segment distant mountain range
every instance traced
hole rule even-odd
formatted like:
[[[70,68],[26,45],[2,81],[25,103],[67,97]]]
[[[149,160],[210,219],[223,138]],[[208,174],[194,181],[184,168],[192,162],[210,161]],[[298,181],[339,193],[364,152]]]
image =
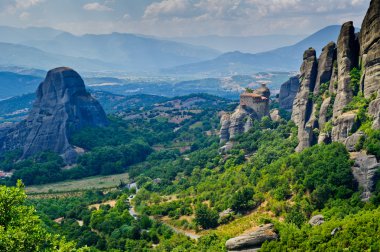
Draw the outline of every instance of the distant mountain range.
[[[335,41],[339,34],[341,26],[335,25],[324,28],[293,45],[279,48],[274,50],[256,54],[244,53],[237,51],[225,53],[219,56],[214,59],[191,64],[188,64],[164,70],[163,72],[167,74],[190,75],[219,76],[223,76],[239,74],[247,74],[260,71],[293,71],[298,70],[302,60],[303,52],[310,47],[315,48],[319,54],[322,48],[330,41]]]
[[[250,37],[243,38],[235,37],[220,37],[214,36],[195,38],[173,38],[179,42],[141,35],[116,33],[99,35],[90,35],[76,36],[69,33],[49,28],[17,28],[0,26],[0,67],[20,67],[47,70],[60,66],[69,66],[80,72],[119,72],[128,74],[157,75],[189,75],[195,78],[216,77],[256,73],[262,71],[297,71],[302,59],[302,54],[305,49],[313,46],[318,52],[330,41],[334,41],[337,37],[341,27],[337,25],[327,27],[292,45],[260,53],[244,53],[240,51],[234,51],[221,54],[221,51],[209,48],[212,47],[224,50],[235,48],[241,48],[252,43],[257,50],[263,50],[295,41],[296,37],[281,35]]]
[[[140,35],[115,33],[102,35],[90,35],[76,36],[72,34],[48,28],[28,28],[22,29],[2,26],[0,30],[0,49],[2,53],[0,56],[0,65],[10,66],[20,66],[34,68],[40,68],[46,70],[59,66],[69,66],[77,69],[80,71],[114,71],[137,72],[147,72],[156,71],[161,68],[173,67],[177,65],[193,63],[213,58],[219,55],[220,51],[201,46],[195,46],[188,44],[159,39]]]
[[[249,53],[256,53],[263,52],[276,49],[285,46],[292,45],[308,36],[306,35],[289,35],[278,35],[249,36],[221,36],[215,35],[195,37],[178,37],[168,38],[168,39],[179,42],[187,43],[195,45],[204,46],[216,49],[222,52],[229,52],[238,50],[239,51]]]

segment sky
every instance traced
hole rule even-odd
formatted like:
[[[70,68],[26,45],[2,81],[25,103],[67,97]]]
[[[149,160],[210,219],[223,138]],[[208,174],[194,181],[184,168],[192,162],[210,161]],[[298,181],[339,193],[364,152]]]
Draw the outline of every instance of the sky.
[[[302,34],[310,34],[328,25],[339,24],[352,20],[356,27],[360,27],[362,20],[369,5],[370,0],[0,0],[0,25],[23,27],[33,26],[46,27],[51,27],[77,34],[92,33],[96,34],[118,32],[135,33],[163,37],[191,37],[211,35],[230,36],[251,36],[277,34],[297,35]]]

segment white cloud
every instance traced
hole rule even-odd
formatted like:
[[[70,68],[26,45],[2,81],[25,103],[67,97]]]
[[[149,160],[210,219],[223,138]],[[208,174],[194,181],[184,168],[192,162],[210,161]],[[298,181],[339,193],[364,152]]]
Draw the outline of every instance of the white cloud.
[[[101,4],[97,2],[92,2],[94,3],[90,3],[83,5],[83,9],[89,11],[97,11],[102,12],[109,11],[113,11],[113,9],[105,5]]]
[[[145,10],[144,14],[144,18],[155,18],[161,16],[175,16],[183,14],[190,9],[190,4],[188,0],[163,0],[163,1],[150,4]]]
[[[29,19],[30,15],[30,13],[28,12],[22,12],[19,16],[19,17],[21,20],[25,20]]]
[[[31,7],[39,4],[43,2],[45,0],[16,0],[16,2],[14,6],[15,8],[20,9],[27,9]]]

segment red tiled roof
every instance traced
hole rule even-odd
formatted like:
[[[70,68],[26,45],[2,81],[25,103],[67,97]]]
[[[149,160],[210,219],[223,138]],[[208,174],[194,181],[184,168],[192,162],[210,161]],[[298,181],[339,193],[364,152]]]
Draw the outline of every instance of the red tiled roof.
[[[264,100],[268,99],[267,98],[263,96],[253,93],[245,93],[247,92],[243,93],[239,96],[244,97],[249,97],[256,98],[260,98]]]

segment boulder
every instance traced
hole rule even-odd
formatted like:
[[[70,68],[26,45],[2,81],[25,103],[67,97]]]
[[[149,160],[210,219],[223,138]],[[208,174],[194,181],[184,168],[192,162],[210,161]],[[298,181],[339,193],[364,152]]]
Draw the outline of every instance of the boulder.
[[[364,132],[358,131],[345,139],[344,144],[349,152],[353,152],[356,151],[356,146],[363,137],[365,137],[365,136]]]
[[[362,85],[364,88],[364,94],[367,98],[374,94],[380,90],[380,0],[371,0],[370,6],[362,23],[360,34],[360,47],[362,63],[363,70],[362,81]]]
[[[349,135],[356,123],[356,114],[352,111],[343,114],[338,117],[334,122],[332,132],[332,141],[337,142],[341,142],[343,143]]]
[[[99,127],[106,126],[108,122],[106,115],[100,104],[86,91],[84,83],[79,74],[70,68],[60,67],[49,71],[45,79],[39,86],[36,93],[36,100],[27,118],[8,131],[7,134],[0,139],[0,152],[16,149],[23,149],[22,160],[43,151],[52,151],[61,155],[66,163],[70,164],[76,161],[77,155],[75,150],[68,141],[72,134],[86,127]]]
[[[292,77],[286,82],[281,85],[279,96],[279,104],[280,108],[288,111],[292,111],[293,105],[293,103],[299,89],[300,84],[299,80],[299,76],[295,76],[293,77]]]
[[[265,241],[269,241],[273,240],[278,239],[278,235],[274,232],[273,225],[274,224],[268,224],[260,226],[256,231],[255,231],[251,233],[244,235],[239,236],[228,240],[227,241],[225,245],[227,249],[227,250],[231,251],[236,250],[240,251],[250,249],[254,249],[260,247]]]
[[[358,65],[358,56],[359,46],[358,41],[355,34],[355,29],[352,21],[343,24],[338,40],[337,47],[337,54],[338,76],[338,82],[337,93],[336,98],[334,104],[334,109],[333,113],[335,118],[339,117],[343,112],[343,108],[352,100],[353,94],[352,88],[350,82],[351,82],[350,71]]]
[[[227,216],[235,214],[234,213],[234,211],[230,208],[227,209],[219,213],[219,217],[222,218]]]
[[[320,225],[324,223],[324,216],[322,215],[316,215],[314,216],[310,219],[308,223],[313,226],[317,226]]]
[[[291,118],[298,127],[298,134],[299,144],[296,150],[301,151],[307,147],[311,146],[311,138],[312,130],[309,126],[307,129],[305,127],[307,122],[308,122],[312,112],[313,103],[309,98],[309,94],[313,92],[317,75],[317,68],[318,66],[315,49],[311,48],[306,50],[303,56],[303,63],[301,67],[301,71],[300,78],[301,81],[299,91],[296,96],[294,100],[293,106],[292,117]]]
[[[375,178],[376,172],[380,166],[380,163],[378,163],[376,157],[373,155],[368,155],[362,151],[355,157],[354,162],[354,166],[352,167],[352,171],[355,178],[359,185],[363,190],[361,197],[363,201],[368,201],[371,195],[375,182]]]
[[[281,120],[280,111],[277,109],[275,109],[271,111],[270,116],[271,120],[274,121],[279,121]]]
[[[229,151],[234,147],[234,143],[231,141],[229,141],[219,149],[219,152],[223,154],[228,152]]]
[[[340,228],[342,227],[336,227],[338,228],[334,228],[330,234],[332,236],[333,236],[342,229]]]

